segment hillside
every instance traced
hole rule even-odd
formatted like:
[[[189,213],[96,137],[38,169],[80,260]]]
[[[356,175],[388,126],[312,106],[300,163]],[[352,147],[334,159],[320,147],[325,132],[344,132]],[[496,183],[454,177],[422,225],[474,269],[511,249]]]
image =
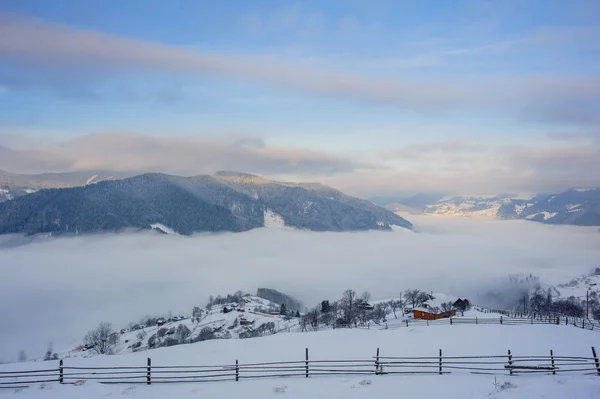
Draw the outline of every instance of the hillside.
[[[79,187],[43,190],[0,203],[0,234],[15,233],[35,234],[40,233],[73,233],[117,231],[129,228],[138,229],[157,228],[162,231],[188,235],[196,232],[211,231],[228,231],[237,232],[265,226],[265,213],[279,220],[287,227],[320,231],[389,230],[394,225],[410,229],[412,225],[403,218],[363,200],[348,196],[335,190],[319,185],[281,183],[267,180],[256,176],[229,172],[210,175],[183,177],[160,174],[147,174],[121,180],[112,180]]]

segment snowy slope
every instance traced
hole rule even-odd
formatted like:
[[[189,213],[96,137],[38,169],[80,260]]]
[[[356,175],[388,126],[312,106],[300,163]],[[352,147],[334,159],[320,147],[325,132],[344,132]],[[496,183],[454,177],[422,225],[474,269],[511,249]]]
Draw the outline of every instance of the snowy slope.
[[[225,305],[213,306],[209,311],[204,308],[200,322],[192,321],[191,315],[184,315],[176,316],[170,319],[166,318],[167,323],[162,326],[153,326],[135,330],[124,328],[115,351],[116,354],[134,353],[133,345],[141,341],[141,346],[134,351],[143,351],[148,350],[148,339],[161,328],[176,329],[180,325],[186,325],[192,332],[192,337],[197,335],[205,327],[221,330],[216,335],[220,338],[237,339],[242,332],[258,328],[265,323],[274,322],[276,332],[285,332],[296,328],[298,324],[297,319],[286,320],[283,316],[270,314],[271,310],[279,309],[278,305],[262,298],[251,296],[246,298],[247,303],[242,308],[240,304],[234,303]],[[60,357],[92,357],[95,353],[75,348],[80,345],[70,348],[64,348],[63,353],[59,352]],[[223,314],[223,307],[234,310]],[[248,325],[240,325],[241,320],[248,320]],[[142,331],[146,336],[140,340],[138,336]],[[237,311],[241,308],[245,311]]]
[[[120,365],[134,367],[146,364],[146,357],[151,356],[153,366],[172,365],[204,365],[233,364],[236,359],[243,363],[300,360],[304,359],[304,350],[308,347],[311,360],[352,359],[373,359],[378,347],[382,356],[437,356],[439,349],[443,349],[445,356],[468,356],[505,355],[510,348],[514,356],[531,355],[547,355],[551,349],[558,355],[591,357],[590,346],[598,344],[598,333],[566,326],[539,325],[502,326],[498,325],[456,325],[431,327],[422,326],[393,330],[341,330],[295,334],[282,334],[249,340],[219,340],[114,356],[98,356],[90,359],[72,358],[64,360],[66,366],[97,367]],[[494,386],[494,376],[471,375],[455,370],[452,374],[443,376],[400,375],[332,376],[304,378],[293,377],[270,379],[231,381],[198,384],[188,383],[145,386],[137,385],[104,386],[88,381],[81,386],[39,385],[15,393],[16,398],[99,398],[109,396],[133,396],[153,399],[166,397],[189,398],[221,398],[231,396],[249,398],[366,398],[381,397],[474,398],[597,398],[600,379],[594,376],[562,375],[553,376],[541,375],[511,377],[507,375],[496,376],[496,386],[510,380],[512,387],[504,389]],[[40,364],[32,363],[0,365],[0,371],[39,368]],[[7,393],[12,398],[15,390],[6,390],[0,394]]]
[[[285,228],[285,222],[284,218],[280,215],[268,209],[267,208],[264,212],[264,227],[269,228],[276,228],[280,229]]]

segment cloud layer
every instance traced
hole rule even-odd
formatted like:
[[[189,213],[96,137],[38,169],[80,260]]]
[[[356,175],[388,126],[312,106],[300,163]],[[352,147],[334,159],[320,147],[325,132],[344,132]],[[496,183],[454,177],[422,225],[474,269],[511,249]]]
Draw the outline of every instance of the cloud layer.
[[[0,168],[13,172],[34,173],[53,171],[106,170],[144,173],[152,171],[188,175],[204,173],[212,173],[219,170],[231,170],[262,174],[300,175],[305,176],[318,175],[332,175],[345,172],[351,172],[360,168],[375,168],[371,164],[363,163],[310,150],[291,147],[281,147],[269,146],[260,138],[252,136],[228,136],[219,139],[213,138],[200,139],[177,137],[158,137],[134,133],[107,133],[89,135],[60,142],[46,142],[15,139],[15,147],[5,147],[0,158]]]
[[[386,104],[417,110],[461,109],[465,110],[486,108],[508,113],[521,118],[562,123],[594,124],[600,122],[600,117],[596,111],[600,98],[600,79],[596,76],[474,76],[458,78],[454,76],[421,79],[411,76],[381,79],[337,71],[330,71],[284,63],[272,58],[249,55],[208,53],[187,48],[72,28],[8,14],[0,14],[0,59],[9,65],[57,71],[64,76],[95,76],[133,71],[144,71],[201,76],[218,76],[258,82],[273,86],[319,95],[379,104]],[[50,79],[61,84],[55,73]]]
[[[364,197],[431,192],[464,195],[511,193],[530,194],[556,192],[579,187],[600,187],[600,148],[594,140],[580,136],[575,141],[570,134],[544,146],[508,145],[493,145],[476,142],[456,140],[419,143],[378,153],[356,152],[351,156],[341,156],[326,152],[289,146],[274,146],[257,136],[241,135],[223,135],[220,139],[213,136],[203,139],[179,136],[153,136],[129,132],[86,135],[63,141],[56,141],[13,136],[4,146],[0,140],[0,169],[18,173],[31,173],[94,170],[116,171],[131,173],[158,172],[185,175],[212,173],[221,170],[231,170],[259,174],[270,178],[303,181],[319,181],[352,194]]]
[[[210,295],[223,294],[241,289],[253,292],[259,287],[273,287],[295,296],[311,307],[324,298],[337,299],[346,288],[370,291],[375,299],[397,296],[399,291],[413,287],[428,291],[441,292],[478,299],[490,289],[497,289],[513,273],[539,275],[543,281],[555,284],[565,282],[596,267],[600,252],[597,229],[566,226],[551,226],[525,221],[477,221],[410,216],[419,232],[318,233],[261,229],[239,234],[202,235],[194,237],[183,237],[143,234],[102,235],[63,239],[0,250],[2,273],[0,280],[0,359],[14,359],[19,349],[24,348],[29,355],[42,354],[50,340],[54,340],[56,349],[68,349],[80,342],[84,334],[104,319],[121,327],[148,314],[161,315],[168,312],[189,312],[193,306],[203,306]]]

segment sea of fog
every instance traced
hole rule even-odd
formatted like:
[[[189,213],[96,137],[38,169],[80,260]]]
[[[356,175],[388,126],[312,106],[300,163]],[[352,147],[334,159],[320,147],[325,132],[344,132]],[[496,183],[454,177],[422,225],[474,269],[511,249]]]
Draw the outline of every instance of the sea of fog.
[[[63,238],[0,249],[0,360],[14,360],[19,350],[24,348],[30,357],[41,354],[51,341],[57,349],[65,349],[81,342],[85,333],[102,321],[108,321],[120,328],[147,315],[189,313],[194,305],[205,306],[209,295],[225,294],[239,289],[253,293],[259,287],[270,287],[288,293],[311,307],[323,299],[337,299],[346,288],[371,292],[374,299],[393,297],[408,287],[482,300],[487,292],[501,290],[510,275],[537,275],[545,282],[552,284],[564,283],[600,265],[600,233],[597,228],[547,225],[524,221],[504,221],[407,215],[417,232],[403,230],[391,232],[326,233],[261,229],[235,234],[200,235],[193,237],[169,236],[152,233],[110,234]]]

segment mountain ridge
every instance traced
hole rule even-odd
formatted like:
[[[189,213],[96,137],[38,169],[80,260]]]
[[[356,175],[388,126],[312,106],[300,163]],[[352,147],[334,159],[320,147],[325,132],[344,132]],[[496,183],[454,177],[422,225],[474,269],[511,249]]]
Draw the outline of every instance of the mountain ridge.
[[[19,233],[30,235],[41,233],[72,233],[118,231],[129,228],[140,229],[149,229],[159,225],[178,233],[186,235],[206,231],[226,231],[239,232],[265,226],[265,213],[279,217],[287,227],[317,231],[391,230],[392,225],[412,229],[410,222],[367,201],[346,195],[334,189],[312,183],[303,187],[303,183],[283,183],[269,180],[258,176],[233,172],[185,177],[156,173],[149,173],[123,179],[101,181],[97,183],[74,187],[44,189],[0,203],[0,234]]]
[[[540,222],[550,224],[564,224],[584,226],[600,226],[600,189],[596,188],[585,189],[573,188],[565,191],[548,195],[541,195],[533,197],[527,197],[511,194],[484,196],[446,196],[424,207],[423,214],[432,215],[474,217],[483,217],[503,219],[520,219]],[[395,211],[403,211],[402,207],[407,205],[402,203],[398,204],[387,204],[386,208]]]

